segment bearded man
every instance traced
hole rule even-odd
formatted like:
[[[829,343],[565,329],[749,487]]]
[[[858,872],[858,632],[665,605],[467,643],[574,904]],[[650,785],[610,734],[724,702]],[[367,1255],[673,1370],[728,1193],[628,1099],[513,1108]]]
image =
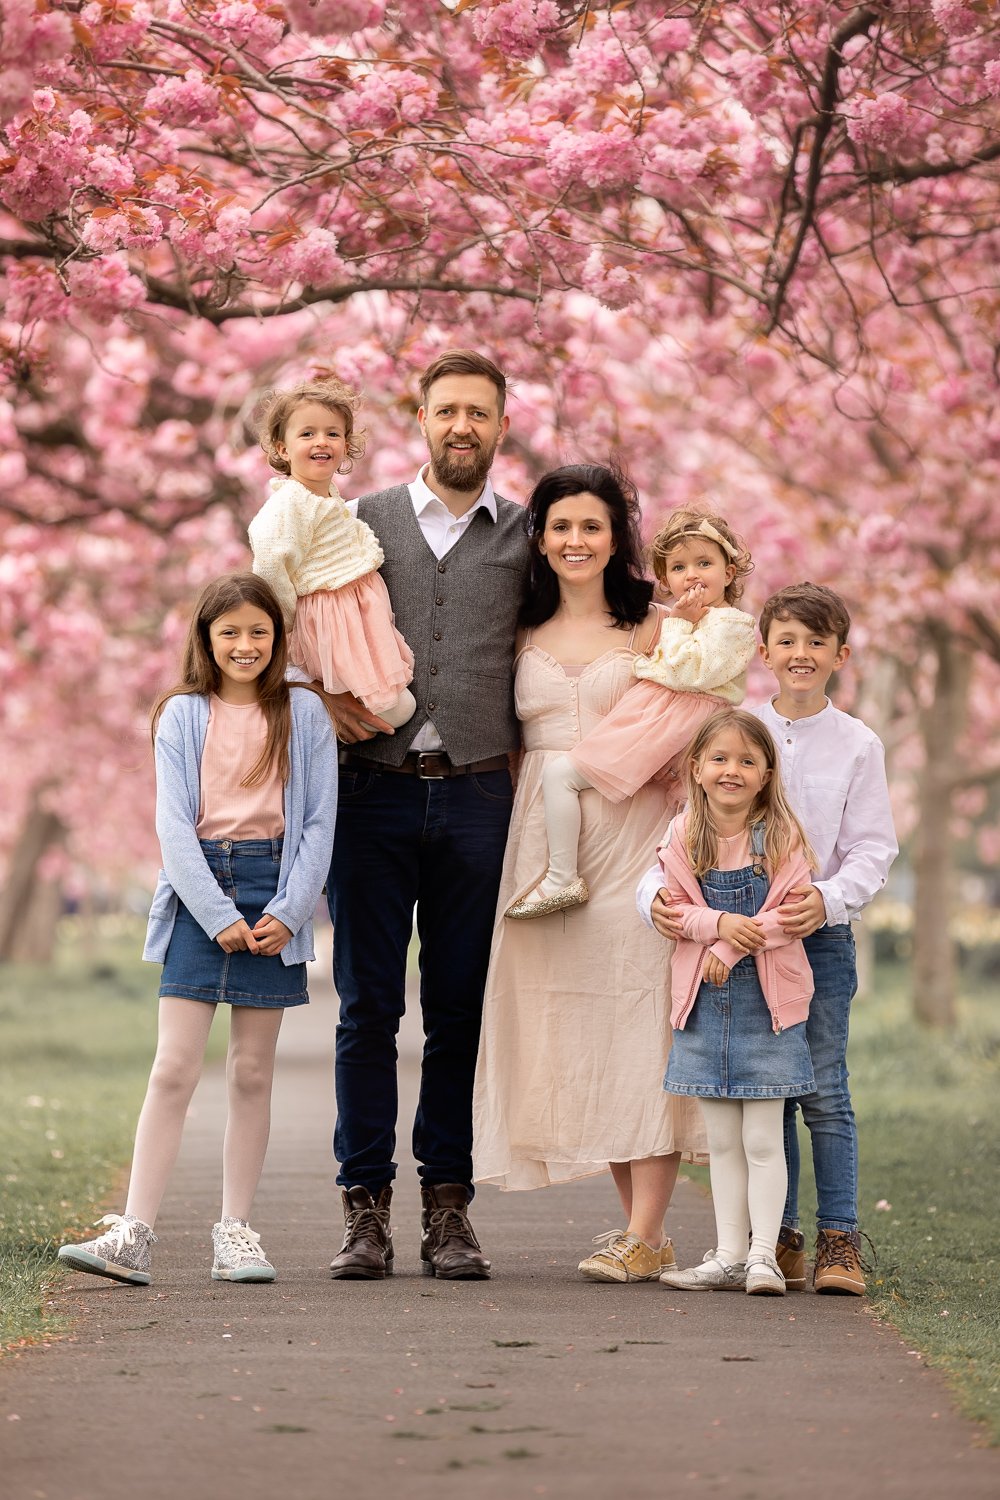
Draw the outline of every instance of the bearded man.
[[[488,471],[507,428],[505,376],[488,358],[467,349],[439,355],[421,377],[418,419],[430,459],[412,483],[361,498],[356,511],[380,539],[386,558],[382,569],[400,630],[414,652],[415,715],[396,732],[348,693],[329,698],[341,741],[337,834],[328,888],[334,931],[334,977],[341,1003],[336,1052],[337,1124],[334,1143],[345,1215],[345,1240],[330,1268],[335,1279],[380,1279],[393,1269],[390,1217],[398,1104],[396,1035],[405,1004],[406,960],[415,907],[420,950],[420,997],[425,1039],[413,1144],[422,1186],[421,1258],[425,1271],[447,1278],[485,1279],[491,1272],[467,1217],[472,1195],[472,1091],[493,922],[512,799],[508,755],[520,743],[511,687],[517,618],[529,565],[523,509],[494,493]]]

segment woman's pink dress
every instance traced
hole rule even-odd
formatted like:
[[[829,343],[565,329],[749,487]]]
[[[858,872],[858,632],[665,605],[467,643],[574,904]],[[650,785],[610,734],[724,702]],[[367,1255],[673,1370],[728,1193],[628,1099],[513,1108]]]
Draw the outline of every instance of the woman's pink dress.
[[[676,787],[654,781],[615,806],[595,791],[583,792],[579,869],[592,890],[588,904],[535,922],[508,922],[502,915],[511,901],[531,888],[545,871],[548,856],[540,778],[546,761],[575,747],[630,691],[634,653],[624,635],[620,646],[579,669],[565,668],[540,647],[527,644],[516,662],[515,693],[524,747],[504,865],[486,990],[474,1103],[474,1177],[513,1190],[571,1181],[608,1170],[608,1164],[679,1152],[702,1160],[707,1145],[698,1101],[664,1094],[662,1082],[671,1043],[669,965],[671,945],[641,922],[635,907],[636,884],[650,866],[676,804]]]
[[[290,659],[330,693],[351,692],[377,714],[390,707],[413,678],[413,653],[395,626],[389,594],[382,576],[375,570],[338,589],[319,591],[299,597],[289,644]]]

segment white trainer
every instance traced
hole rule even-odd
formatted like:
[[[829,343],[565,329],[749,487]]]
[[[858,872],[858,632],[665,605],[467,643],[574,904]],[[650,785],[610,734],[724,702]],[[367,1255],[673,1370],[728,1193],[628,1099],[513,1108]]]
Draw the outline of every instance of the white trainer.
[[[252,1230],[246,1221],[228,1217],[213,1226],[214,1265],[211,1273],[212,1279],[240,1282],[272,1282],[277,1274],[261,1248],[259,1234]]]
[[[745,1270],[746,1274],[745,1288],[748,1295],[784,1296],[786,1288],[785,1278],[774,1255],[763,1252],[753,1252],[748,1257]]]
[[[709,1250],[700,1265],[681,1270],[675,1267],[662,1271],[659,1277],[661,1283],[674,1289],[685,1290],[726,1290],[743,1291],[746,1284],[746,1266],[742,1263],[727,1264],[718,1259],[716,1250]]]

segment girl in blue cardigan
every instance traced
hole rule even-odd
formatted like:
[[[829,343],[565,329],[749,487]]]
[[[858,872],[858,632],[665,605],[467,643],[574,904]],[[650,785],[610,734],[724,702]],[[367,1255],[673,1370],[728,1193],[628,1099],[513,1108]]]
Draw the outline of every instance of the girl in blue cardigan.
[[[200,1072],[216,1005],[231,1005],[222,1213],[213,1230],[213,1280],[272,1281],[276,1275],[248,1221],[267,1146],[275,1048],[284,1008],[307,1003],[305,962],[313,956],[311,918],[329,870],[334,834],[337,777],[334,733],[322,699],[306,685],[286,682],[287,647],[281,607],[269,585],[251,573],[222,577],[203,590],[185,642],[181,681],[160,699],[152,712],[156,771],[156,824],[163,862],[149,918],[144,958],[162,963],[157,1050],[137,1128],[125,1213],[100,1219],[107,1228],[96,1240],[60,1247],[59,1258],[75,1268],[132,1284],[149,1284],[154,1221],[180,1146],[184,1118]]]

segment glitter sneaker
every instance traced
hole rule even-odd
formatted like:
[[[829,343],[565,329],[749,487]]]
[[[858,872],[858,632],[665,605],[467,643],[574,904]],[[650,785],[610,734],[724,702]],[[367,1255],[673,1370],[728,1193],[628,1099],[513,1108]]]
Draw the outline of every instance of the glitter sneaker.
[[[108,1214],[96,1222],[95,1227],[106,1225],[110,1226],[104,1234],[90,1241],[60,1246],[57,1257],[71,1268],[131,1284],[146,1285],[150,1283],[151,1246],[157,1240],[151,1228],[134,1216]]]
[[[775,1256],[762,1252],[751,1252],[748,1256],[745,1269],[745,1287],[748,1295],[784,1296],[786,1288],[785,1277],[779,1266]]]
[[[578,1270],[588,1280],[619,1282],[654,1281],[658,1279],[663,1268],[662,1251],[651,1247],[634,1234],[623,1231],[611,1231],[595,1237],[594,1244],[603,1244],[604,1248],[579,1263]]]
[[[665,1270],[658,1276],[661,1283],[673,1289],[688,1290],[727,1290],[744,1291],[746,1284],[746,1267],[743,1263],[726,1264],[718,1260],[714,1250],[709,1250],[700,1265],[682,1270],[676,1268]]]
[[[253,1231],[246,1221],[228,1217],[213,1226],[212,1234],[215,1258],[211,1274],[212,1279],[240,1282],[272,1282],[277,1274],[260,1247],[260,1235]]]

